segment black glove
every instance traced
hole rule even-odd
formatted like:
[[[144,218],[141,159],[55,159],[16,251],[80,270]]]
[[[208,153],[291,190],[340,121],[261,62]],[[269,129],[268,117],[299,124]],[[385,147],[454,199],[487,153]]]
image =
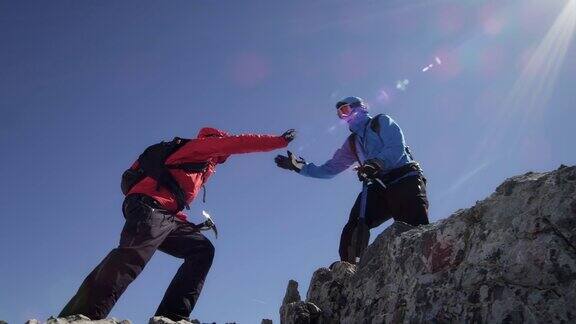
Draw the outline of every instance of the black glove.
[[[288,156],[286,156],[280,155],[276,156],[275,161],[278,167],[285,169],[294,171],[299,173],[306,163],[304,159],[300,157],[296,158],[290,151],[287,151]]]
[[[378,174],[380,169],[378,166],[371,164],[365,164],[361,166],[358,166],[356,169],[358,178],[361,182],[369,180],[376,178]]]
[[[289,129],[281,135],[288,143],[295,139],[296,133],[295,129]]]

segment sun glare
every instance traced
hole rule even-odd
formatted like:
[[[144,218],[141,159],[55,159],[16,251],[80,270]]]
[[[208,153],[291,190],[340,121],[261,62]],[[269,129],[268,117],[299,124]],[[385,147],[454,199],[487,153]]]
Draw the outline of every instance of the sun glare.
[[[511,136],[514,145],[523,138],[531,125],[541,119],[556,83],[567,52],[575,31],[576,23],[576,0],[569,0],[545,35],[543,39],[537,43],[523,66],[520,74],[505,100],[493,125],[491,134],[480,150],[479,155],[485,156],[490,153],[492,149],[501,144],[505,136]],[[514,127],[510,127],[513,122]],[[512,133],[509,132],[513,128]]]
[[[573,37],[576,25],[576,0],[570,0],[566,5],[556,20],[543,39],[537,46],[524,68],[520,76],[516,82],[510,94],[509,102],[511,109],[524,109],[526,114],[534,114],[543,109],[547,102],[554,87],[561,67],[562,67],[570,42]]]

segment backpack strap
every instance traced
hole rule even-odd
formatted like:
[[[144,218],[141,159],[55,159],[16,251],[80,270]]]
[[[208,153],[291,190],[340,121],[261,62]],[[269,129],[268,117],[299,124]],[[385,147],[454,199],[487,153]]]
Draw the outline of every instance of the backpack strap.
[[[198,173],[203,172],[205,171],[207,166],[208,166],[208,162],[185,162],[183,163],[166,165],[164,166],[168,169],[177,169],[182,170],[188,173]]]
[[[380,139],[382,143],[384,142],[381,136],[380,131],[381,128],[380,123],[380,118],[383,114],[379,114],[377,115],[371,119],[370,123],[370,127],[372,131],[376,133]],[[357,138],[356,134],[352,133],[348,138],[348,142],[351,150],[355,156],[359,164],[362,164],[358,154],[356,142],[356,138]]]
[[[160,190],[161,186],[165,188],[173,194],[176,200],[178,210],[189,209],[189,206],[186,202],[186,197],[185,192],[175,178],[169,171],[169,169],[180,169],[186,172],[203,172],[208,163],[184,163],[173,165],[164,165],[167,158],[191,140],[175,137],[171,142],[162,142],[149,147],[139,156],[140,167],[146,175],[157,181],[156,190]]]
[[[382,143],[384,143],[384,141],[380,133],[381,128],[380,121],[380,117],[384,114],[379,114],[372,118],[370,125],[371,130],[377,134]]]
[[[354,155],[357,161],[361,166],[362,164],[357,150],[356,139],[356,134],[352,133],[353,134],[350,134],[347,140],[349,145],[350,149]]]
[[[384,114],[379,114],[372,118],[370,126],[373,131],[377,133],[381,132],[380,131],[380,117]]]

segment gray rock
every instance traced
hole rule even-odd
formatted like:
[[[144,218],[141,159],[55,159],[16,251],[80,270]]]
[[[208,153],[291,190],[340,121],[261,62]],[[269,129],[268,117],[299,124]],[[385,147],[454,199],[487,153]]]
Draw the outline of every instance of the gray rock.
[[[273,321],[269,319],[263,319],[261,322],[261,324],[273,324]]]
[[[301,301],[301,298],[298,289],[298,284],[299,283],[294,280],[289,280],[289,281],[283,301],[282,305],[285,305],[294,302]]]
[[[113,318],[101,320],[91,320],[87,317],[83,315],[74,315],[63,318],[59,318],[51,317],[47,320],[46,324],[131,324],[131,321],[127,320],[120,320]],[[40,324],[41,322],[37,320],[30,320],[26,323],[35,324]]]
[[[281,320],[281,324],[287,323],[302,324],[313,324],[317,323],[320,318],[322,311],[314,304],[309,302],[297,301],[282,306],[280,313]]]
[[[87,317],[83,315],[74,315],[64,318],[59,318],[51,317],[47,320],[46,324],[131,324],[131,320],[120,320],[113,318],[101,320],[91,320]],[[199,320],[190,320],[192,321],[181,320],[176,322],[164,317],[154,317],[149,320],[149,324],[200,324]],[[37,320],[33,319],[26,322],[26,324],[42,324]]]
[[[434,322],[481,322],[510,323],[576,322],[576,167],[563,166],[555,171],[544,173],[529,173],[506,180],[491,196],[468,209],[456,211],[453,215],[434,224],[412,228],[408,224],[395,223],[388,228],[370,245],[357,266],[342,262],[337,263],[330,269],[321,267],[313,275],[305,301],[295,301],[281,306],[281,323],[411,323]]]
[[[194,319],[190,321],[182,320],[178,321],[174,321],[170,319],[160,316],[155,316],[149,320],[149,324],[200,324],[200,321]]]

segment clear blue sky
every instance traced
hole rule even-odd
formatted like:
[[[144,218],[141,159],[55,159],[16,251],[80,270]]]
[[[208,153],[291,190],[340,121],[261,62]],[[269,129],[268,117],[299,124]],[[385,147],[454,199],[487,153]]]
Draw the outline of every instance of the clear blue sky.
[[[282,133],[286,128],[298,128],[299,136],[290,147],[311,162],[323,163],[346,138],[348,129],[339,123],[332,107],[341,96],[364,96],[374,113],[387,113],[397,120],[429,180],[430,219],[440,220],[490,194],[505,177],[532,170],[544,171],[575,162],[576,48],[573,35],[576,0],[450,1],[446,0],[372,1],[333,0],[255,1],[0,1],[0,180],[0,319],[22,324],[27,318],[45,318],[59,312],[91,269],[117,244],[122,226],[120,176],[146,145],[177,136],[194,136],[200,127],[208,125],[234,132]],[[197,220],[202,208],[210,211],[219,225],[221,237],[216,241],[216,258],[193,316],[205,321],[259,323],[262,318],[278,319],[278,310],[289,278],[299,280],[303,296],[313,271],[336,260],[339,236],[360,186],[352,171],[329,181],[304,178],[275,167],[275,152],[231,157],[208,183],[208,203],[194,202],[190,219]],[[181,261],[158,252],[111,312],[111,316],[147,323]],[[404,90],[396,89],[396,82],[409,80]]]

